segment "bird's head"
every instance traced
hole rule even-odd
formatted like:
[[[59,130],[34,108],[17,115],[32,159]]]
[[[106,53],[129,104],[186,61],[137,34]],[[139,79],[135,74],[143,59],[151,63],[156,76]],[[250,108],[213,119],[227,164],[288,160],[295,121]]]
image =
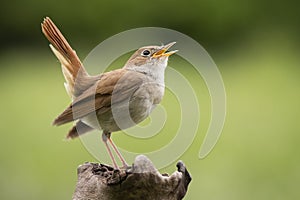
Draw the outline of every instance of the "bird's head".
[[[168,50],[169,48],[173,46],[176,42],[172,42],[168,44],[160,46],[147,46],[139,48],[129,59],[126,64],[124,68],[149,68],[155,70],[157,70],[154,68],[161,68],[165,69],[167,65],[168,57],[173,54],[177,52],[177,50],[169,51]]]

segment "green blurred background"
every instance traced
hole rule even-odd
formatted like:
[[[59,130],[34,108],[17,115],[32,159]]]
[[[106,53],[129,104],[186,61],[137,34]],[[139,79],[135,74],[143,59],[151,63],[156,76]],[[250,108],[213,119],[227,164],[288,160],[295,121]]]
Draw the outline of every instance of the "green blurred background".
[[[111,36],[127,29],[148,26],[164,27],[174,29],[188,35],[198,41],[210,54],[218,66],[223,77],[227,95],[227,118],[221,138],[212,153],[203,160],[198,160],[198,154],[209,119],[209,97],[203,82],[199,81],[199,97],[203,115],[199,132],[192,145],[181,158],[186,164],[193,177],[186,199],[263,199],[299,199],[300,171],[300,122],[300,49],[299,44],[300,24],[299,3],[295,1],[240,1],[236,0],[224,1],[119,1],[44,1],[30,0],[24,1],[13,0],[1,2],[0,10],[1,39],[0,56],[0,84],[1,94],[0,147],[0,199],[70,199],[75,186],[77,166],[86,161],[96,161],[81,144],[80,140],[65,142],[63,138],[70,126],[56,128],[51,126],[52,119],[70,102],[64,90],[60,66],[48,47],[48,43],[40,32],[40,24],[44,16],[50,16],[57,24],[76,50],[81,59],[100,42]],[[126,141],[121,134],[116,134],[113,139],[121,146],[126,146]],[[175,162],[161,171],[170,173],[175,170]],[[167,101],[173,97],[168,93],[162,104],[166,106],[173,104]],[[163,141],[170,138],[171,129],[163,136],[159,136]],[[180,62],[179,58],[174,55],[173,63]],[[143,145],[137,145],[137,149],[143,153]]]

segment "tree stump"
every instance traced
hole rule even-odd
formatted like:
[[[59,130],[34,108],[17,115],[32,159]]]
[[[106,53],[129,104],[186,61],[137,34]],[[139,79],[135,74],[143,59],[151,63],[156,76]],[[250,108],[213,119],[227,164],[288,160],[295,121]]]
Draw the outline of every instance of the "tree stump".
[[[119,170],[107,165],[96,163],[86,163],[78,167],[77,174],[78,172],[78,180],[75,191],[73,195],[73,200],[132,200],[136,199],[151,200],[180,200],[185,196],[189,184],[191,180],[191,177],[182,161],[177,162],[177,170],[170,176],[164,174],[160,174],[149,159],[146,156],[140,155],[136,157],[133,166],[125,170]]]

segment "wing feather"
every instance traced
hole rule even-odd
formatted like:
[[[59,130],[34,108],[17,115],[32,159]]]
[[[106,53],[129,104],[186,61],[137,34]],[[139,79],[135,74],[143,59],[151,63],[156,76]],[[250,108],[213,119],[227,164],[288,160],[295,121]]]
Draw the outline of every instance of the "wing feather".
[[[143,82],[143,78],[145,75],[140,73],[123,69],[113,71],[102,74],[101,79],[92,86],[85,91],[79,96],[75,98],[72,104],[60,115],[54,120],[53,125],[61,125],[84,117],[90,114],[96,110],[98,115],[106,111],[111,108],[112,102],[112,95],[114,100],[113,103],[118,103],[130,98],[135,91],[140,87]]]

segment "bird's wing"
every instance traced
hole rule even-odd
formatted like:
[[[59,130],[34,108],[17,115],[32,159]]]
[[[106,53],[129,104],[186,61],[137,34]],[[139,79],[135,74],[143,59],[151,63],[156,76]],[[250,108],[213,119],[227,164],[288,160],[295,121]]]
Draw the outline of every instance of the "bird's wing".
[[[130,98],[135,91],[141,86],[143,82],[143,77],[146,75],[136,72],[130,71],[123,69],[113,71],[102,74],[101,79],[98,81],[91,87],[85,91],[79,96],[75,98],[72,104],[61,114],[54,120],[53,125],[61,125],[84,117],[97,110],[97,114],[100,114],[110,108],[112,104],[112,98],[114,103],[118,103]]]

